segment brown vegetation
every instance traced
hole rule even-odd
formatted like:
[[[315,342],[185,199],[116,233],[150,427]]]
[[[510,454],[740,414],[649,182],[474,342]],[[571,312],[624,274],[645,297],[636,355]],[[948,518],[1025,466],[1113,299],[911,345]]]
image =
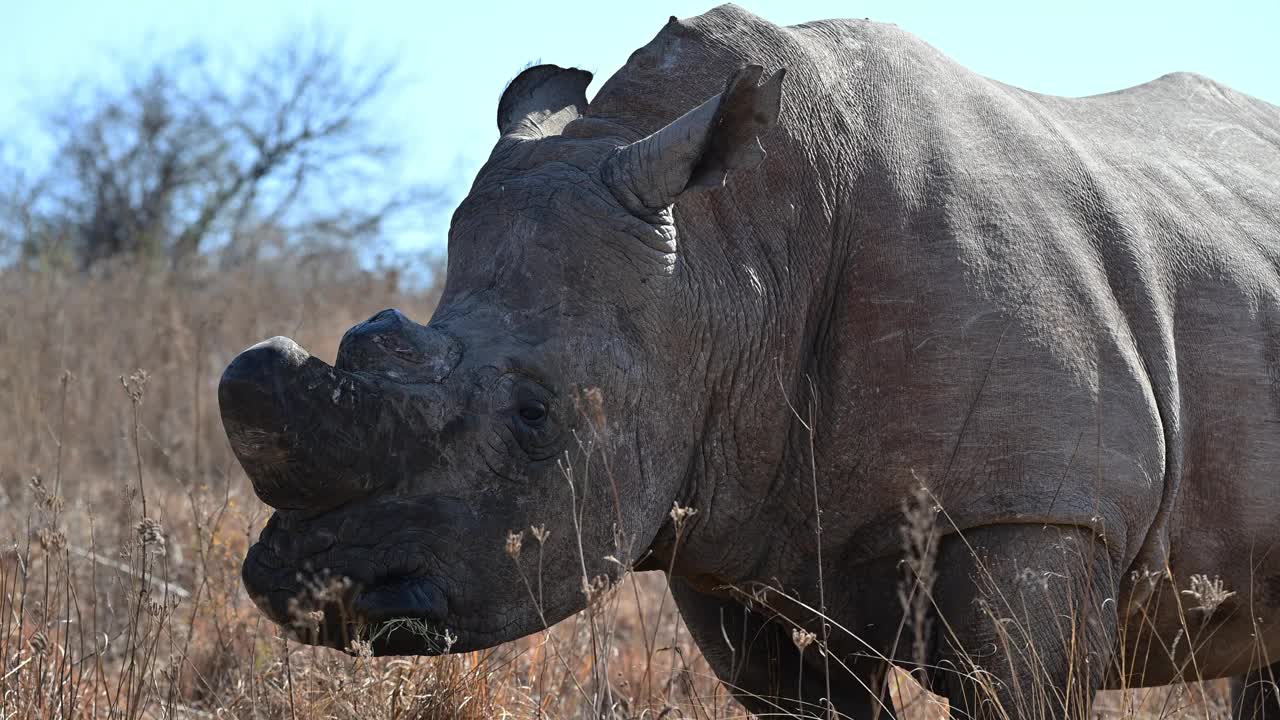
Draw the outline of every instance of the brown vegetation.
[[[326,256],[292,256],[207,275],[146,270],[121,262],[99,264],[90,274],[12,269],[0,278],[0,487],[0,718],[141,717],[420,718],[741,717],[742,711],[712,677],[680,623],[659,574],[633,575],[585,613],[543,633],[485,652],[431,659],[352,657],[287,641],[256,611],[239,582],[239,562],[267,516],[227,446],[216,409],[215,388],[221,369],[241,347],[269,335],[287,333],[322,356],[333,357],[343,330],[383,307],[400,307],[418,320],[430,316],[437,288],[405,289],[396,270],[361,271]],[[1225,718],[1224,686],[1217,684],[1104,694],[1094,708],[1103,718]],[[908,718],[944,718],[945,704],[899,673],[894,691]],[[913,520],[906,530],[912,570],[929,575],[928,528]],[[536,537],[525,532],[522,552],[536,552]]]
[[[361,659],[284,640],[248,599],[239,580],[239,561],[268,516],[227,446],[216,407],[216,383],[223,367],[244,346],[273,334],[288,334],[318,354],[332,358],[344,330],[384,307],[399,307],[420,320],[431,314],[437,289],[402,289],[397,269],[365,273],[323,256],[292,256],[204,276],[142,269],[122,262],[101,263],[89,274],[9,270],[0,278],[0,479],[0,717],[275,717],[400,718],[577,717],[611,712],[620,717],[656,717],[669,706],[689,715],[726,717],[734,713],[684,633],[659,576],[636,577],[597,604],[595,622],[574,618],[550,632],[490,651],[446,658]]]

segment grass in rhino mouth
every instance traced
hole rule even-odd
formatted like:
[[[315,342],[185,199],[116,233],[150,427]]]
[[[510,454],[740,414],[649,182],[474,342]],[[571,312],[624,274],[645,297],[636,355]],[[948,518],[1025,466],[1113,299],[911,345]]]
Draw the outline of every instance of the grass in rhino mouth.
[[[294,640],[307,644],[333,648],[356,657],[405,653],[425,655],[447,655],[458,641],[458,636],[446,626],[419,618],[398,617],[375,622],[317,619],[292,622],[287,629]],[[312,611],[303,615],[324,615],[319,611]]]
[[[376,645],[379,641],[390,640],[394,633],[405,633],[425,642],[433,654],[447,654],[457,641],[457,637],[447,629],[417,618],[396,618],[379,623],[372,630],[367,626],[357,626],[357,636],[365,639],[354,641],[362,644],[358,646],[353,645],[357,651],[362,653]]]
[[[350,609],[351,601],[361,593],[349,578],[324,575],[309,577],[300,576],[298,581],[303,588],[288,601],[285,629],[297,642],[334,648],[356,657],[369,657],[380,654],[380,648],[410,648],[423,654],[448,654],[459,638],[446,626],[415,617],[395,617],[374,622],[366,621]]]

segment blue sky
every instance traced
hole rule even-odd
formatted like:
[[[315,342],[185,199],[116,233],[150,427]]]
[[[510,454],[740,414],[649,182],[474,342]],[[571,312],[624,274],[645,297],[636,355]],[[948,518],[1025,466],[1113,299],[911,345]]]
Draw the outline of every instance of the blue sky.
[[[672,16],[693,16],[713,6],[707,1],[578,2],[536,3],[221,0],[215,3],[172,0],[71,0],[39,2],[0,0],[0,139],[34,165],[48,152],[35,132],[37,112],[73,82],[118,70],[121,62],[144,61],[151,53],[199,40],[213,48],[247,54],[314,23],[341,30],[353,46],[399,59],[403,84],[379,109],[386,131],[410,148],[402,173],[386,182],[430,181],[444,186],[454,206],[495,141],[494,112],[502,86],[524,65],[535,60],[582,67],[596,73],[589,95]],[[1050,4],[1028,0],[858,0],[744,0],[738,4],[781,25],[832,17],[862,17],[899,24],[980,73],[1046,94],[1085,95],[1131,86],[1176,70],[1195,71],[1280,105],[1280,0],[1240,0],[1233,2],[1059,0]],[[395,239],[403,250],[442,248],[448,211]]]

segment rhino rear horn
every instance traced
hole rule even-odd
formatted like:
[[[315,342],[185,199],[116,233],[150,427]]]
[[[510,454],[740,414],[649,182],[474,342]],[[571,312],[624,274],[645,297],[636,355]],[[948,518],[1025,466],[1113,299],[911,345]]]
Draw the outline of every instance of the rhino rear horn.
[[[535,138],[559,134],[566,124],[583,115],[587,111],[586,89],[593,77],[590,72],[574,68],[564,68],[554,65],[538,65],[522,71],[506,88],[499,102],[497,113],[497,125],[503,137]]]
[[[786,69],[779,69],[762,83],[763,67],[748,64],[734,73],[728,80],[723,92],[709,99],[650,136],[617,149],[602,167],[603,178],[623,205],[642,216],[649,216],[673,204],[684,191],[702,187],[722,187],[729,172],[748,169],[758,165],[767,155],[758,138],[776,124],[781,105],[781,88]]]

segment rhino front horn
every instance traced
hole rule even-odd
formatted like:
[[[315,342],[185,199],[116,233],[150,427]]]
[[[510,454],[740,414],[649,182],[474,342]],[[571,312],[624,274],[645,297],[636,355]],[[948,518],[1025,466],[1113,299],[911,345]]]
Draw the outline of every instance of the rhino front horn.
[[[279,509],[325,510],[370,492],[373,479],[363,463],[351,461],[352,449],[364,445],[364,438],[356,436],[370,425],[364,423],[368,407],[376,402],[379,390],[357,374],[337,370],[313,356],[289,338],[275,337],[244,350],[224,371],[218,389],[220,411],[230,445],[251,480],[258,496],[266,503]],[[323,485],[313,482],[318,477],[329,478]]]

